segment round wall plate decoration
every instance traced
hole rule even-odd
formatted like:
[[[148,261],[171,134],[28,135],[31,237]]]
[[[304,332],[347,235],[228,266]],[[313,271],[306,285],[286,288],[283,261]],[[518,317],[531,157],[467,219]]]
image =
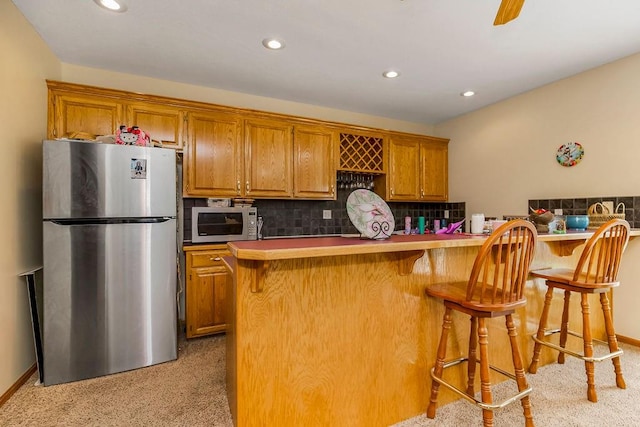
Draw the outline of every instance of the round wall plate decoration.
[[[584,150],[581,144],[577,142],[570,142],[560,146],[557,151],[556,158],[559,164],[563,166],[568,167],[574,166],[580,162],[584,155]]]

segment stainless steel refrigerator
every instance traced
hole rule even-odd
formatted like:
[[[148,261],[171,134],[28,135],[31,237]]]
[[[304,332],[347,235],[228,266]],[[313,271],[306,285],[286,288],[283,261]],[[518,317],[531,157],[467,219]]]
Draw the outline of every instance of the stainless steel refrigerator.
[[[45,385],[74,381],[133,369],[176,359],[177,353],[176,257],[176,167],[175,152],[169,149],[60,140],[43,142],[43,361],[42,366]]]

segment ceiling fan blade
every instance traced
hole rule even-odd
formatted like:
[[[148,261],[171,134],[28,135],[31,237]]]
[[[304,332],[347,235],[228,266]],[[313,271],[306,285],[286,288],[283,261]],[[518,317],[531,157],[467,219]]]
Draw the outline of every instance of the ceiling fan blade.
[[[502,25],[518,17],[524,3],[524,0],[502,0],[495,19],[494,25]]]

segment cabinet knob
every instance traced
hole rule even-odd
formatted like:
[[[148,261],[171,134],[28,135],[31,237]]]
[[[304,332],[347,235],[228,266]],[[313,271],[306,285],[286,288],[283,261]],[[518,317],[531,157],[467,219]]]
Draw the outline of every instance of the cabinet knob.
[[[237,182],[236,191],[237,189],[237,194],[240,194],[240,181],[238,178]]]
[[[391,189],[391,194],[392,196],[395,195],[394,189],[392,187]]]
[[[335,195],[335,189],[334,185],[331,185],[331,194],[332,196]]]
[[[424,195],[424,189],[421,188],[421,196],[423,199]]]
[[[212,257],[211,256],[210,261],[219,261],[222,259],[218,256],[216,257]]]
[[[250,190],[249,181],[246,181],[245,187],[247,194]]]

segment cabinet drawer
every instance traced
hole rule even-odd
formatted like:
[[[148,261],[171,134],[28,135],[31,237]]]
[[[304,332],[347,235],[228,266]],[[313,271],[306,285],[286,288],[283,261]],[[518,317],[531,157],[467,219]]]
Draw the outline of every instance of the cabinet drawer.
[[[207,251],[205,252],[197,252],[191,254],[191,267],[224,267],[224,264],[222,260],[222,256],[229,256],[231,252],[227,251]]]

